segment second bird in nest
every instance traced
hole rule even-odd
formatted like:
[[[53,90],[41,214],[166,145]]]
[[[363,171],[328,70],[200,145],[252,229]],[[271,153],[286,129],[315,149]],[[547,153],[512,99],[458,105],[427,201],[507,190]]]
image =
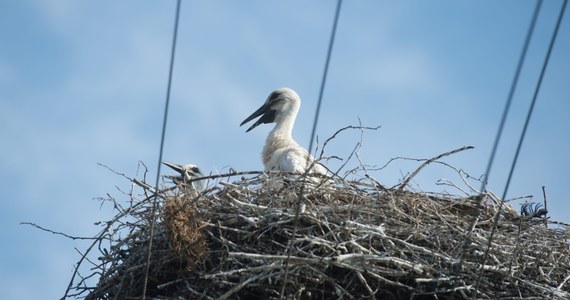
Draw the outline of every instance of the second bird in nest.
[[[162,163],[177,172],[179,174],[174,176],[170,175],[165,176],[168,178],[179,187],[188,188],[196,191],[201,192],[205,190],[207,186],[207,180],[205,179],[196,180],[196,178],[204,177],[204,175],[196,165],[190,164],[182,165],[164,161]]]

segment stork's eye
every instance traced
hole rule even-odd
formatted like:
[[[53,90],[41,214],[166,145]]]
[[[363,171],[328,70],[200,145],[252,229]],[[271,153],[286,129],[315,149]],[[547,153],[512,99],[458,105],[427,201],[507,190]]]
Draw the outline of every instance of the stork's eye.
[[[198,167],[194,167],[191,169],[193,173],[201,174],[201,172]]]

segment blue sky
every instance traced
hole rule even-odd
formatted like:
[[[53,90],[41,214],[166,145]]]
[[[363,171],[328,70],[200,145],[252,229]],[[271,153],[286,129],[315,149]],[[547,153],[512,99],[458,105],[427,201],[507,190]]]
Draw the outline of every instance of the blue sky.
[[[134,177],[140,160],[146,163],[153,179],[156,172],[174,15],[175,1],[0,1],[0,139],[0,177],[1,183],[0,236],[5,243],[0,254],[0,288],[7,299],[54,299],[62,296],[80,254],[74,248],[84,250],[85,243],[73,241],[18,224],[24,220],[76,236],[92,236],[100,229],[92,223],[112,217],[112,208],[94,200],[107,194],[127,201],[117,188],[129,190],[129,182],[99,166],[97,162]],[[483,174],[535,2],[531,1],[344,1],[341,13],[317,133],[321,142],[342,127],[361,123],[382,128],[365,134],[360,155],[365,164],[382,166],[393,157],[428,158],[465,145],[476,147],[443,160],[477,178]],[[262,169],[260,150],[270,126],[264,125],[246,134],[238,124],[261,104],[272,90],[286,85],[298,91],[303,101],[294,132],[295,139],[307,148],[336,4],[332,1],[283,1],[277,2],[183,1],[164,154],[164,159],[181,163],[194,162],[207,171],[222,172],[230,167],[241,171]],[[512,182],[508,197],[534,195],[537,202],[542,200],[541,185],[547,188],[551,218],[570,222],[568,195],[570,160],[570,110],[568,74],[570,67],[570,20],[564,19]],[[511,161],[562,1],[545,1],[490,178],[490,189],[501,195]],[[437,179],[447,179],[461,186],[461,179],[450,169],[436,164],[422,171],[412,183],[415,190],[460,192],[448,186],[435,185]],[[419,162],[398,160],[372,175],[390,187],[417,167]],[[342,135],[328,146],[327,154],[346,158],[360,138],[356,131]],[[330,168],[341,164],[331,160]]]

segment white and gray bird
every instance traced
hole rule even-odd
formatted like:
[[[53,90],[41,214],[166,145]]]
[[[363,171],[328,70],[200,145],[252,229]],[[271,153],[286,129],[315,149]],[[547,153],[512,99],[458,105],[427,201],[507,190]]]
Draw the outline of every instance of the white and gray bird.
[[[204,191],[207,185],[206,179],[191,181],[196,178],[204,177],[203,173],[200,170],[196,165],[192,164],[181,165],[165,161],[161,162],[167,166],[179,173],[179,175],[172,176],[167,174],[165,177],[171,179],[176,185],[183,186],[190,186],[199,192]]]
[[[258,117],[261,116],[246,132],[248,132],[259,125],[267,123],[275,123],[275,127],[270,132],[266,140],[262,153],[262,160],[266,171],[278,171],[298,173],[305,173],[308,168],[311,167],[309,173],[313,173],[326,175],[327,171],[325,167],[315,161],[314,157],[305,149],[299,145],[292,137],[292,131],[301,103],[300,97],[294,90],[284,87],[273,91],[267,98],[264,104],[240,124],[241,126]]]

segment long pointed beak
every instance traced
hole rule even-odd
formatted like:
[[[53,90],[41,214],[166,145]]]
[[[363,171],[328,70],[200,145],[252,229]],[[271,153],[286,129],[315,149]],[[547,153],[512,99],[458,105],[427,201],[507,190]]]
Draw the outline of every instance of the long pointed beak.
[[[184,172],[183,167],[180,165],[172,163],[165,161],[162,162],[162,163],[167,166],[181,174]]]
[[[241,126],[245,124],[259,116],[263,116],[261,118],[256,121],[253,125],[246,130],[246,132],[248,132],[259,125],[265,123],[270,123],[274,121],[275,115],[275,111],[271,110],[271,106],[266,103],[266,104],[263,105],[252,114],[243,121],[240,125]]]

